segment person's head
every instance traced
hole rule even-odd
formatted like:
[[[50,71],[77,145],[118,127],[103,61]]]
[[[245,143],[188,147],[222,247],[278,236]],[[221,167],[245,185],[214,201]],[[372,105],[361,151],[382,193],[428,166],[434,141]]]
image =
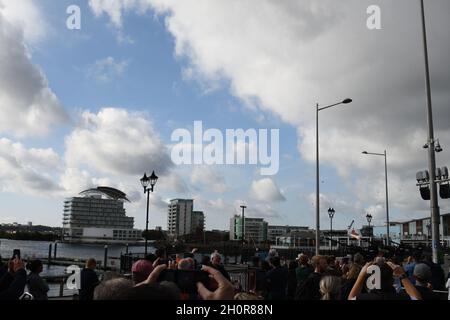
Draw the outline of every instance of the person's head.
[[[91,269],[92,270],[96,269],[97,265],[97,263],[95,259],[94,258],[90,258],[86,261],[86,265],[85,265],[87,269]]]
[[[326,257],[327,261],[327,264],[330,266],[335,266],[335,257],[333,256],[328,256]]]
[[[121,296],[121,300],[180,300],[180,291],[175,283],[169,282],[162,282],[160,283],[155,283],[142,285],[133,287],[125,290]]]
[[[346,278],[348,280],[355,280],[357,279],[360,272],[362,268],[359,264],[352,264],[352,265],[349,269],[347,273]]]
[[[346,278],[348,277],[348,273],[350,269],[349,264],[343,264],[341,268],[341,271],[344,277]]]
[[[31,260],[26,266],[27,269],[32,273],[38,274],[42,272],[43,270],[43,264],[41,260]]]
[[[193,270],[194,268],[194,262],[192,258],[184,258],[186,259],[181,259],[178,264],[178,269],[181,270]]]
[[[308,264],[308,260],[309,260],[308,256],[304,254],[302,254],[299,258],[299,264],[304,266]]]
[[[94,293],[94,300],[122,300],[123,298],[124,292],[133,288],[133,282],[127,279],[119,277],[120,278],[114,278],[109,280],[103,281],[95,288]]]
[[[431,269],[429,266],[423,263],[418,263],[420,264],[416,264],[413,273],[413,275],[417,282],[421,284],[426,285],[430,280],[432,276]]]
[[[278,256],[274,256],[269,259],[270,265],[274,267],[275,268],[280,267],[281,265],[281,261],[279,257]]]
[[[290,270],[294,270],[296,269],[298,264],[294,261],[289,261],[288,265],[288,269]]]
[[[148,278],[150,274],[153,270],[153,266],[151,262],[147,260],[142,259],[135,262],[132,267],[132,274],[133,280],[136,284],[140,283],[144,281]]]
[[[358,265],[363,266],[365,262],[363,255],[359,253],[356,253],[353,258],[353,262]]]
[[[270,259],[271,256],[272,257],[277,256],[278,254],[276,250],[277,249],[271,248],[273,249],[270,249],[268,254]]]
[[[322,273],[326,271],[328,266],[327,259],[325,256],[317,255],[315,256],[313,256],[311,260],[313,268],[314,268],[315,272],[320,273]]]
[[[340,298],[341,280],[339,277],[333,276],[326,276],[321,279],[319,286],[320,288],[321,297],[322,295],[321,300],[339,300]]]
[[[219,253],[215,252],[211,254],[211,262],[212,264],[217,265],[221,263],[221,257]]]
[[[374,261],[375,264],[380,265],[385,264],[386,261],[384,257],[382,256],[377,256]]]

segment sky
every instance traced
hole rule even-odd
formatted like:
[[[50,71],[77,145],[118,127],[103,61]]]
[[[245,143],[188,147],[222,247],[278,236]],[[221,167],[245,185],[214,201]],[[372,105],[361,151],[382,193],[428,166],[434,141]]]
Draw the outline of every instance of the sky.
[[[365,214],[372,213],[374,225],[385,223],[385,186],[383,157],[361,155],[362,151],[381,153],[387,149],[390,221],[402,221],[429,215],[429,202],[422,200],[415,184],[415,172],[427,169],[427,152],[422,147],[427,141],[426,103],[423,50],[419,1],[394,0],[306,0],[302,1],[238,0],[67,0],[0,0],[0,223],[18,222],[62,226],[63,200],[93,186],[108,185],[124,191],[132,202],[125,205],[128,215],[135,217],[135,228],[144,228],[146,201],[139,179],[154,169],[159,178],[150,202],[150,227],[167,226],[167,202],[174,198],[193,198],[195,210],[205,211],[207,229],[229,229],[229,217],[240,212],[240,204],[246,203],[248,216],[265,218],[270,224],[315,226],[315,105],[325,106],[352,97],[353,103],[320,112],[321,224],[326,229],[329,224],[327,209],[332,206],[336,211],[333,226],[345,229],[353,219],[357,227],[365,223]],[[195,121],[202,121],[204,129],[256,129],[279,130],[279,171],[274,175],[261,175],[261,165],[177,165],[171,160],[172,134],[177,129],[193,130]],[[446,0],[425,1],[428,33],[435,134],[444,150],[436,156],[438,168],[450,164],[447,148],[450,144],[450,44],[448,40],[450,3]],[[67,29],[67,8],[73,4],[81,9],[80,29]],[[372,30],[367,27],[369,5],[379,5],[381,29]],[[440,200],[441,213],[448,212],[449,200]]]

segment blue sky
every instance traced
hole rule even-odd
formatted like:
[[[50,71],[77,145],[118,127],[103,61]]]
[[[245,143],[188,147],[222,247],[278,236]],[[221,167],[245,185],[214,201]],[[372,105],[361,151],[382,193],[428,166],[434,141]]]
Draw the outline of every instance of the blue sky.
[[[382,152],[385,147],[391,156],[392,184],[391,221],[427,214],[427,204],[419,199],[411,173],[426,166],[425,156],[406,136],[421,137],[423,122],[422,96],[410,97],[420,102],[411,109],[411,101],[405,101],[409,87],[390,94],[384,75],[400,63],[393,58],[416,48],[416,29],[409,29],[402,44],[388,32],[399,24],[391,13],[402,6],[379,1],[388,13],[384,31],[369,34],[363,23],[367,16],[364,10],[365,2],[347,1],[340,7],[326,2],[314,10],[308,4],[275,4],[266,1],[251,19],[242,18],[222,2],[201,3],[196,10],[178,1],[140,0],[128,7],[124,4],[110,9],[103,1],[43,1],[24,1],[42,21],[31,21],[32,26],[43,31],[43,36],[28,40],[26,26],[4,13],[2,19],[12,26],[24,30],[24,38],[16,41],[26,45],[32,66],[39,69],[59,102],[58,108],[68,115],[68,120],[48,122],[49,134],[22,134],[0,127],[5,149],[18,142],[24,149],[14,154],[21,170],[20,179],[8,175],[0,176],[0,222],[28,222],[57,226],[61,226],[63,199],[96,184],[108,183],[131,194],[134,203],[127,205],[128,214],[134,216],[137,229],[144,226],[145,201],[139,182],[141,175],[156,168],[163,170],[152,200],[150,226],[166,226],[165,200],[178,197],[195,198],[195,209],[206,211],[207,229],[228,229],[229,217],[237,211],[242,200],[247,203],[250,215],[263,217],[272,224],[314,226],[315,167],[314,160],[314,106],[319,96],[325,105],[350,96],[356,101],[342,110],[330,110],[321,114],[322,163],[321,167],[322,225],[329,226],[326,211],[330,205],[336,209],[334,225],[343,229],[355,218],[358,227],[363,223],[366,212],[372,212],[378,225],[384,223],[384,171],[382,159],[362,157],[360,151]],[[172,166],[154,150],[169,154],[171,133],[178,128],[191,129],[196,120],[202,120],[204,128],[231,129],[280,129],[280,170],[275,176],[266,177],[259,174],[256,166]],[[402,62],[391,82],[414,78],[421,86],[419,52]],[[65,9],[73,3],[81,7],[82,30],[67,30]],[[30,149],[53,150],[44,156],[53,159],[55,165],[39,166],[25,161],[36,154]],[[55,190],[47,191],[26,184],[21,172],[37,174],[43,185],[56,185]],[[128,126],[116,131],[108,126],[119,110],[123,110],[126,120],[117,122],[117,126]],[[447,90],[437,91],[438,110],[446,114],[444,106],[448,99]],[[347,38],[359,43],[358,49],[335,46],[330,39],[338,43]],[[17,15],[27,19],[28,10],[17,11],[11,0],[1,0]],[[398,111],[388,107],[400,100],[399,109],[412,113],[401,119]],[[152,146],[142,145],[130,129],[136,129]],[[436,46],[435,61],[442,61],[440,52],[448,52],[447,47]],[[385,100],[373,105],[379,90],[386,90]],[[264,10],[273,6],[279,11],[267,20]],[[234,4],[249,12],[254,2]],[[432,27],[432,46],[442,34]],[[441,1],[432,8],[433,12],[440,12],[447,4]],[[100,142],[111,145],[97,154],[96,144]],[[437,130],[443,137],[449,128],[438,123]],[[449,77],[445,70],[437,76],[439,83]],[[355,72],[342,74],[341,69],[351,65]],[[121,26],[114,22],[114,14],[121,14]],[[303,19],[306,23],[300,28],[294,22]],[[134,144],[145,151],[133,153]],[[324,42],[328,45],[323,51],[316,51]],[[403,190],[402,183],[406,178],[409,185]],[[137,2],[143,6],[144,13],[140,12]],[[380,55],[374,58],[374,47]],[[405,154],[410,160],[402,163]]]

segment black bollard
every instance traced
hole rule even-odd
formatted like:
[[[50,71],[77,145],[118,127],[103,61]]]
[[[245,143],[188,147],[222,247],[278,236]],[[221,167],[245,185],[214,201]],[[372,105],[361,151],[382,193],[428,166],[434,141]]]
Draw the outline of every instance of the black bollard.
[[[51,263],[52,247],[52,243],[49,244],[48,259],[48,267],[50,267]]]
[[[105,249],[104,254],[104,271],[108,270],[107,269],[107,262],[108,246],[106,245],[105,244],[104,251]]]

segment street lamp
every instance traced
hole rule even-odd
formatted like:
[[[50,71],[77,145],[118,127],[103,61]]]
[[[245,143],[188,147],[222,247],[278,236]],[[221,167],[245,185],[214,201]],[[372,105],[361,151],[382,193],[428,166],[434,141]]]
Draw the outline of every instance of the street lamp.
[[[369,240],[371,243],[371,238],[373,233],[371,227],[372,216],[369,212],[366,216],[366,218],[368,222],[369,227],[369,231],[370,235]]]
[[[333,233],[332,222],[335,212],[334,208],[330,208],[328,209],[328,213],[330,220],[330,253],[332,250],[333,246],[332,241]]]
[[[370,229],[372,219],[372,215],[368,213],[366,216],[366,218],[368,222],[369,227]]]
[[[245,226],[244,228],[245,220],[245,209],[248,208],[244,205],[239,206],[242,208],[242,215],[241,232],[242,248],[242,249],[244,248],[245,238],[244,240]]]
[[[390,228],[389,215],[389,210],[388,191],[388,182],[387,163],[387,153],[385,149],[384,153],[371,153],[366,151],[362,152],[363,154],[368,155],[383,156],[385,161],[385,179],[386,205],[386,212],[387,232],[386,237],[387,241],[386,243],[389,247],[390,241],[390,233],[389,226]]]
[[[428,138],[427,145],[429,145],[428,152],[428,166],[430,174],[430,202],[432,237],[432,258],[434,263],[439,263],[440,245],[440,236],[439,229],[440,217],[437,193],[437,187],[435,181],[436,164],[435,153],[437,151],[441,151],[440,145],[436,151],[436,141],[434,138],[433,115],[432,110],[432,99],[428,52],[426,27],[425,14],[424,1],[421,0],[421,11],[422,29],[425,65],[425,77],[427,101],[427,112]]]
[[[324,107],[320,107],[318,103],[316,105],[316,226],[315,247],[316,255],[319,255],[320,247],[320,201],[319,196],[320,198],[319,175],[319,111],[320,111],[336,106],[343,104],[348,104],[352,102],[352,99],[347,98],[341,102],[337,103]]]
[[[150,192],[154,192],[154,187],[158,179],[157,175],[156,177],[154,170],[149,178],[145,173],[143,177],[140,180],[142,185],[144,189],[144,194],[147,193],[147,204],[146,219],[145,240],[145,256],[147,255],[148,237],[148,232],[149,212],[149,200]]]

